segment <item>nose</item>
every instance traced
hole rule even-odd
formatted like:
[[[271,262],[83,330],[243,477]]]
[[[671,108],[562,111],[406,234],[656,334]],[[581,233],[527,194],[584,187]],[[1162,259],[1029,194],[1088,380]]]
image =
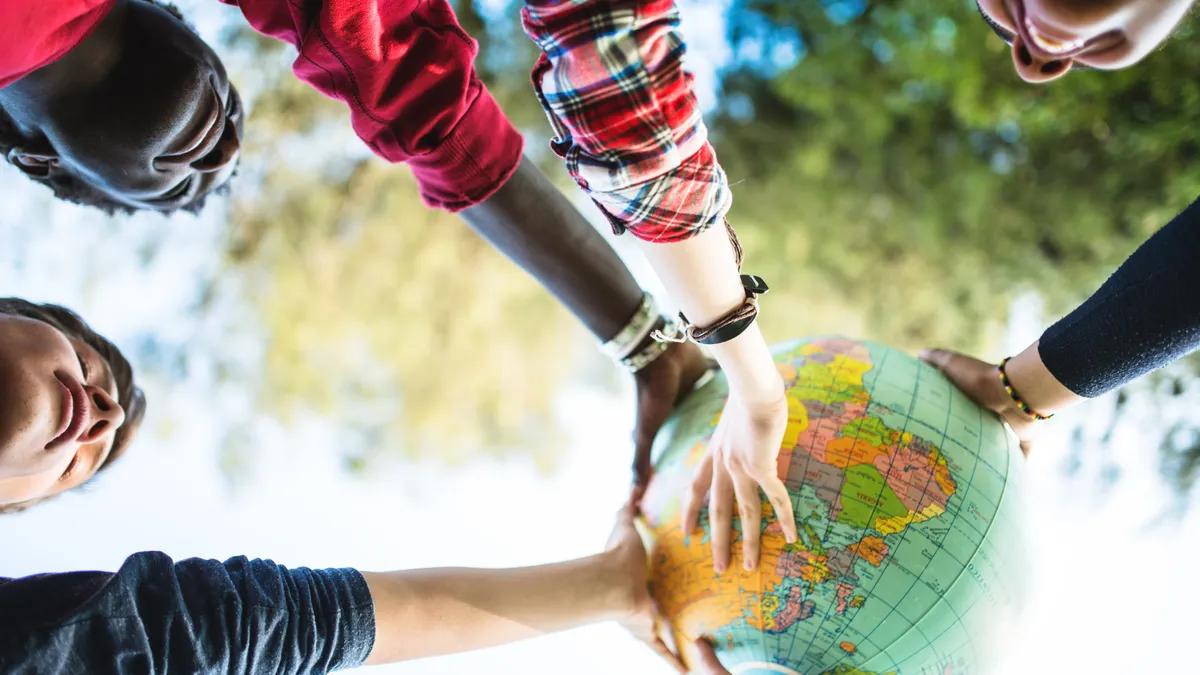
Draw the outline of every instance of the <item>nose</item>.
[[[1048,82],[1061,77],[1069,71],[1072,64],[1071,58],[1047,60],[1042,59],[1032,54],[1025,44],[1022,37],[1018,35],[1014,39],[1011,45],[1015,69],[1020,77],[1024,80],[1031,83],[1041,83]]]
[[[91,443],[102,439],[114,433],[125,422],[125,410],[105,390],[94,386],[86,386],[85,390],[92,404],[90,408],[90,416],[84,431],[78,439],[79,443]]]
[[[240,150],[240,140],[238,128],[235,120],[227,117],[224,123],[222,134],[218,143],[209,153],[191,163],[191,167],[201,173],[214,173],[224,169],[236,161]]]

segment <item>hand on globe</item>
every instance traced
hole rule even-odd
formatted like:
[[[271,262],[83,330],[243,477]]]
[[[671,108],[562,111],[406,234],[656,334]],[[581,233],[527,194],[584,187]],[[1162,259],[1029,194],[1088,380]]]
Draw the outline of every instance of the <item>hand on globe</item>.
[[[713,646],[706,638],[699,638],[693,642],[693,661],[696,667],[688,675],[731,675],[727,669],[721,664],[717,657]]]
[[[787,401],[781,392],[777,401],[764,405],[746,406],[735,393],[728,398],[705,455],[694,474],[690,491],[685,497],[683,528],[686,533],[695,532],[699,523],[699,514],[705,495],[709,493],[709,514],[714,570],[719,574],[725,572],[731,559],[732,515],[736,499],[741,523],[744,567],[748,570],[756,569],[760,550],[762,511],[758,490],[760,486],[774,508],[776,517],[788,543],[797,541],[797,532],[789,493],[778,475],[777,459],[787,424]]]
[[[637,387],[637,415],[634,433],[635,453],[633,464],[634,484],[643,487],[648,484],[652,472],[651,451],[655,437],[680,400],[690,392],[698,380],[708,371],[712,364],[707,360],[697,345],[690,343],[671,344],[663,355],[635,375]]]
[[[649,592],[647,557],[642,538],[634,523],[639,514],[638,508],[644,489],[636,486],[630,499],[618,513],[616,524],[610,536],[606,549],[610,569],[623,593],[626,615],[618,622],[637,639],[651,648],[681,674],[686,674],[687,670],[677,655],[673,653],[660,636],[658,628],[660,620],[658,608]]]
[[[1033,420],[1020,409],[1005,389],[997,373],[998,364],[988,362],[956,352],[940,349],[931,349],[920,352],[919,358],[939,370],[957,387],[977,404],[999,415],[1018,437],[1023,454],[1028,457],[1034,442],[1045,424],[1041,421]]]

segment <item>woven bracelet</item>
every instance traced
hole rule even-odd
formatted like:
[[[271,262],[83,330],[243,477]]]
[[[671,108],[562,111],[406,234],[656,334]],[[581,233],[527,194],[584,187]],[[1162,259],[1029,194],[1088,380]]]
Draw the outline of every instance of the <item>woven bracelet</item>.
[[[1052,418],[1053,414],[1044,416],[1032,410],[1029,405],[1025,402],[1013,387],[1006,372],[1006,366],[1012,357],[1006,357],[998,366],[998,373],[1005,390],[1020,410],[1033,420],[1038,421],[1046,420]]]

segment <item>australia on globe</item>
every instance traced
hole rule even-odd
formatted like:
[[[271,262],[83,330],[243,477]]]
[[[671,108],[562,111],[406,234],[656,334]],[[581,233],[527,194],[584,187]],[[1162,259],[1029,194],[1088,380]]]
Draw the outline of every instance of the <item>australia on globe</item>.
[[[708,514],[701,514],[701,529],[689,535],[681,530],[681,505],[729,391],[720,373],[697,388],[676,411],[655,442],[655,473],[643,502],[650,555],[652,593],[678,646],[704,636],[713,642],[721,662],[735,675],[962,675],[988,672],[1021,605],[1026,571],[1021,480],[1023,461],[1016,439],[994,415],[970,401],[936,370],[900,351],[869,342],[837,338],[814,338],[780,345],[773,350],[788,393],[789,419],[778,463],[792,500],[799,541],[787,544],[769,502],[763,499],[762,554],[756,571],[744,570],[737,536],[729,571],[718,576],[712,568]]]

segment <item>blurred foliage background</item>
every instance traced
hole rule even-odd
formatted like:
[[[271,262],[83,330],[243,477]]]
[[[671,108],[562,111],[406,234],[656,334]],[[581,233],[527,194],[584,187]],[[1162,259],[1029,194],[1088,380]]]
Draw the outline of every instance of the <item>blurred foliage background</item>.
[[[1044,300],[1051,320],[1087,296],[1137,245],[1195,198],[1200,181],[1193,117],[1200,108],[1200,44],[1190,23],[1139,67],[1124,72],[1076,72],[1050,86],[1028,86],[1014,75],[1008,48],[985,26],[971,0],[823,0],[811,2],[735,0],[723,10],[730,58],[721,68],[710,129],[722,162],[736,185],[732,218],[747,249],[749,268],[773,284],[763,325],[772,340],[819,332],[844,332],[911,348],[939,345],[995,356],[1013,298],[1032,291]],[[227,35],[229,45],[254,55],[235,76],[253,95],[243,174],[232,208],[228,261],[243,277],[268,337],[261,403],[282,416],[336,413],[365,432],[351,466],[397,452],[409,457],[463,458],[478,453],[530,453],[547,467],[553,462],[555,435],[546,433],[554,393],[581,360],[589,338],[536,284],[472,234],[457,218],[423,208],[407,170],[372,159],[351,134],[343,106],[323,98],[289,76],[290,48],[239,29]],[[511,116],[529,134],[529,151],[566,190],[575,189],[543,147],[549,132],[527,80],[536,52],[519,28],[519,3],[456,1],[460,22],[482,43],[478,70]],[[1168,456],[1196,458],[1194,436],[1172,431]],[[1184,396],[1187,386],[1147,384],[1164,396]],[[1190,484],[1193,468],[1170,469]]]

